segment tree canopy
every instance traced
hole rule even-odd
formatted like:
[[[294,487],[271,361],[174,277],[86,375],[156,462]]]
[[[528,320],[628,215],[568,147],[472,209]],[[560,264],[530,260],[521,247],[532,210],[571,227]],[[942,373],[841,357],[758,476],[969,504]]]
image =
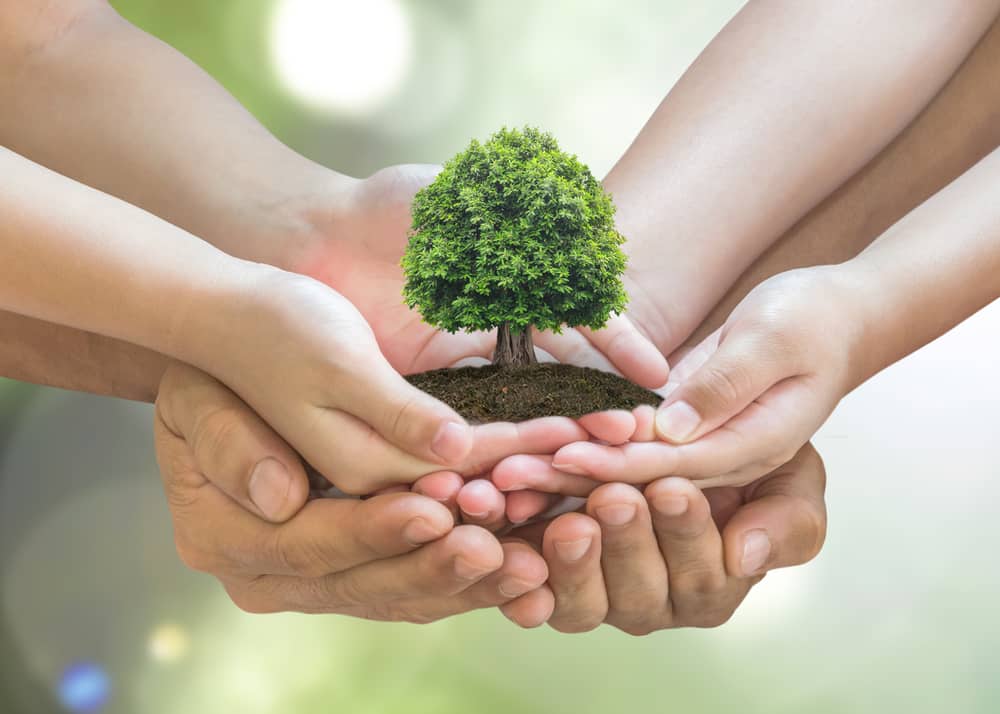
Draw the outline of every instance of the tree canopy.
[[[625,268],[625,257],[620,247],[625,238],[615,230],[612,198],[578,157],[562,152],[553,136],[530,127],[523,130],[501,129],[483,144],[474,139],[467,149],[450,160],[434,181],[416,194],[412,208],[412,234],[402,263],[406,278],[404,296],[408,306],[418,308],[426,322],[448,331],[508,328],[517,334],[531,327],[559,331],[563,325],[602,328],[612,312],[622,312],[627,301],[621,277]]]

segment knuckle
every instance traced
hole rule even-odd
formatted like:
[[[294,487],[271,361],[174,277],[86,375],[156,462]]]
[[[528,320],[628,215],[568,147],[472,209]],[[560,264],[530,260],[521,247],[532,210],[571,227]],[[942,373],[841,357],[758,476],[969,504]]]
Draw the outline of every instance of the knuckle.
[[[657,623],[650,621],[637,621],[637,622],[614,624],[615,627],[628,635],[636,637],[644,637],[665,628]]]
[[[207,411],[196,420],[193,432],[192,442],[197,453],[225,454],[233,450],[242,433],[242,425],[241,414],[234,407],[224,406]]]
[[[735,612],[735,608],[730,607],[728,608],[711,608],[694,614],[686,623],[688,626],[706,629],[717,628],[727,623]]]
[[[813,508],[808,508],[803,511],[803,516],[806,520],[804,532],[811,534],[810,545],[804,550],[802,563],[808,562],[814,559],[820,552],[825,542],[827,527],[827,520],[824,514]]]
[[[718,366],[708,366],[702,376],[701,385],[704,398],[714,405],[730,405],[738,401],[747,390],[751,383],[751,376],[746,368],[736,364],[730,363],[724,367]]]
[[[246,613],[256,615],[274,614],[283,611],[283,608],[269,598],[243,590],[231,589],[226,589],[231,600],[237,608]]]
[[[599,618],[591,616],[565,616],[550,618],[549,623],[550,627],[558,632],[566,634],[577,634],[591,631],[600,626],[603,622],[603,618]]]
[[[330,573],[332,569],[325,549],[311,539],[293,538],[289,536],[290,531],[279,527],[275,532],[269,547],[275,560],[291,572],[308,579],[320,578]]]
[[[216,568],[216,559],[210,556],[202,549],[190,542],[187,538],[179,535],[175,537],[175,545],[176,551],[181,562],[188,568],[198,572],[210,573]]]
[[[369,612],[379,609],[388,611],[389,604],[383,603],[371,602],[371,596],[360,585],[355,578],[346,576],[331,578],[327,583],[325,599],[336,607],[351,606],[362,606]],[[379,619],[392,619],[387,617]]]
[[[726,591],[728,583],[728,578],[724,572],[714,569],[694,566],[676,574],[671,573],[671,586],[674,591],[684,593],[685,597],[702,601],[710,601]]]

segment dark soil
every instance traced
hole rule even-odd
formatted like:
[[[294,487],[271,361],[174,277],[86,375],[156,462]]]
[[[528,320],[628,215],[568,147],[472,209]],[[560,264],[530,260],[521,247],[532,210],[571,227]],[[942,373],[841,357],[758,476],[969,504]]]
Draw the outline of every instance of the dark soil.
[[[630,410],[642,404],[658,405],[662,400],[659,395],[618,376],[597,370],[564,364],[547,363],[520,367],[498,367],[494,365],[437,370],[411,375],[406,378],[413,385],[446,403],[469,421],[484,423],[502,421],[516,422],[544,416],[564,416],[576,418],[590,413],[612,409]]]

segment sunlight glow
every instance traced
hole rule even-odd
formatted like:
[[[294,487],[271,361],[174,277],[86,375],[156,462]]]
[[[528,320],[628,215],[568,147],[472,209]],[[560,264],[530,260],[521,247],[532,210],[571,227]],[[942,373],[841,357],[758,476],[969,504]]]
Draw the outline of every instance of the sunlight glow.
[[[353,114],[366,114],[379,107],[399,88],[410,66],[412,53],[412,29],[405,10],[397,0],[278,0],[272,21],[270,43],[272,60],[281,82],[301,100],[323,110]]]

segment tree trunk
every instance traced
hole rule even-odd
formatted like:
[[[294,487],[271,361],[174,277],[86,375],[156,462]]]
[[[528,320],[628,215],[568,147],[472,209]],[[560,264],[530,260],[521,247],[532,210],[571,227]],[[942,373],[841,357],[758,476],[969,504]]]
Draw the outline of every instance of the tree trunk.
[[[537,363],[534,350],[530,326],[519,333],[513,333],[510,328],[509,323],[503,323],[498,329],[496,350],[493,355],[493,364],[500,366],[509,366],[518,367],[532,365]]]

